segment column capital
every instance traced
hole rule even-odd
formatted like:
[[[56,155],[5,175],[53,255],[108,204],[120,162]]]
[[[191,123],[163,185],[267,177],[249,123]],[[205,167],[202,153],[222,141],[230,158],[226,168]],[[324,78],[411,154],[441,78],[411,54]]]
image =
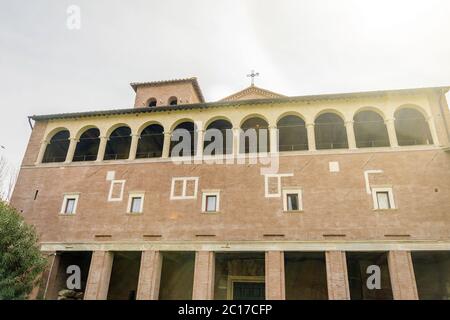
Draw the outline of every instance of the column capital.
[[[388,118],[384,120],[385,124],[391,123],[395,122],[395,118]]]
[[[307,123],[305,124],[306,128],[311,127],[315,127],[315,123]]]
[[[345,121],[345,125],[347,126],[348,125],[353,125],[354,124],[354,120],[347,120],[349,121]]]

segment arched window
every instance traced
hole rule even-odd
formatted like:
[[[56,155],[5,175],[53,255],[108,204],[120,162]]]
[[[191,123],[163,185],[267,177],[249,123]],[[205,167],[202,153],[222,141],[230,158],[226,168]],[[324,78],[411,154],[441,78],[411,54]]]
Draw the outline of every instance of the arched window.
[[[162,156],[162,152],[164,143],[164,129],[161,125],[153,124],[146,127],[142,132],[139,140],[137,149],[136,158],[157,158]]]
[[[70,134],[68,130],[63,130],[54,134],[46,148],[42,162],[44,163],[63,162],[67,159],[66,158],[70,142],[69,137],[70,139]]]
[[[414,109],[410,108],[407,108],[399,110],[395,113],[395,125],[398,142],[399,146],[424,145],[433,144],[433,140],[431,134],[430,129],[426,120],[422,113]]]
[[[217,120],[208,125],[205,133],[204,140],[204,150],[208,152],[204,155],[229,154],[233,154],[233,138],[232,125],[229,121],[225,120]],[[206,147],[211,146],[208,148]]]
[[[178,103],[178,98],[174,96],[173,96],[169,98],[168,103],[171,106],[176,106]]]
[[[357,148],[384,147],[390,146],[389,138],[387,130],[386,125],[383,118],[377,113],[372,111],[362,111],[357,113],[354,117],[354,130]]]
[[[96,161],[97,157],[100,141],[99,137],[100,133],[99,129],[95,128],[91,128],[83,133],[80,138],[77,144],[73,160],[74,162],[87,161]]]
[[[346,130],[344,122],[342,118],[337,115],[333,113],[324,113],[317,118],[315,122],[315,132],[316,148],[317,150],[330,149],[343,149],[348,148],[348,143]]]
[[[193,156],[196,154],[197,136],[197,128],[193,122],[184,122],[180,124],[173,130],[171,140],[170,155],[175,157],[184,156]],[[189,141],[190,143],[190,149],[189,146]],[[182,147],[185,146],[185,148]]]
[[[258,117],[254,117],[247,120],[241,125],[240,142],[240,153],[251,153],[270,152],[270,137],[268,127],[268,123],[264,120]]]
[[[150,98],[147,102],[147,106],[150,107],[155,107],[157,105],[157,101],[156,98]]]
[[[279,120],[277,124],[277,127],[279,131],[279,151],[291,151],[308,150],[308,143],[307,132],[304,120],[297,116],[292,115],[288,115]]]
[[[128,159],[130,150],[131,142],[131,128],[123,126],[116,129],[110,134],[109,139],[107,143],[104,158],[104,160],[109,160]]]

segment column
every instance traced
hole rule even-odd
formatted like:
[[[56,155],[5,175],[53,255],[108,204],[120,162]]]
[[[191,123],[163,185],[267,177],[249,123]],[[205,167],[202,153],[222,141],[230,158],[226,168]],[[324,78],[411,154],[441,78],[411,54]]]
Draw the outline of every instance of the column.
[[[391,284],[393,292],[393,296],[395,300],[418,300],[418,295],[412,261],[410,251],[390,251],[388,255],[388,262]]]
[[[210,251],[198,251],[196,253],[194,274],[193,295],[192,300],[213,300],[214,296],[215,259],[214,252]]]
[[[348,142],[349,149],[356,149],[356,142],[354,130],[354,125],[353,127],[354,121],[347,121],[345,124],[347,134]]]
[[[397,147],[399,146],[398,143],[395,126],[395,119],[386,119],[385,122],[387,128],[390,144],[391,147]]]
[[[43,140],[41,143],[41,144],[37,158],[35,164],[39,164],[42,163],[45,153],[48,143],[49,143],[48,140]]]
[[[162,158],[164,158],[166,159],[170,157],[170,152],[171,136],[171,132],[165,132],[164,135],[164,141],[163,145]]]
[[[197,139],[196,150],[196,154],[195,156],[201,160],[203,156],[204,135],[204,130],[197,130]]]
[[[325,253],[326,259],[327,281],[328,290],[328,294],[329,300],[350,300],[350,295],[346,259],[345,252],[341,251],[328,251]]]
[[[308,141],[308,150],[311,151],[316,151],[315,132],[315,128],[314,123],[308,123],[310,124],[306,124],[307,133]]]
[[[65,163],[67,164],[72,162],[75,152],[77,144],[79,140],[78,139],[70,138],[69,141],[70,141],[68,151],[66,157]]]
[[[84,300],[106,300],[108,292],[111,273],[113,261],[113,253],[106,251],[94,251],[92,254],[91,262],[85,291]]]
[[[161,255],[159,251],[143,251],[141,257],[141,261],[137,294],[137,300],[157,300],[159,295],[159,290],[161,273],[162,263],[162,259]]]
[[[55,252],[49,255],[48,262],[48,269],[44,272],[42,276],[46,278],[44,279],[45,283],[45,287],[44,291],[43,298],[47,300],[56,300],[58,293],[58,288],[56,288],[56,281],[59,269],[61,255]]]
[[[266,300],[285,300],[285,281],[284,258],[284,252],[280,251],[269,251],[265,253],[265,270]]]
[[[140,135],[134,134],[132,134],[131,144],[130,149],[129,156],[128,160],[135,160],[136,158],[136,154],[140,137]]]
[[[270,147],[270,153],[273,154],[277,154],[279,151],[279,139],[278,128],[273,126],[271,127],[269,127],[269,131]]]
[[[238,156],[240,152],[240,128],[233,128],[233,154],[236,156]]]
[[[437,132],[434,119],[432,116],[427,119],[427,120],[430,132],[433,140],[433,144],[437,146],[439,146],[440,145],[439,138],[437,134]]]
[[[105,153],[106,147],[108,140],[108,139],[109,138],[101,136],[103,137],[100,137],[100,141],[99,146],[98,153],[97,157],[96,162],[100,162],[103,161]]]

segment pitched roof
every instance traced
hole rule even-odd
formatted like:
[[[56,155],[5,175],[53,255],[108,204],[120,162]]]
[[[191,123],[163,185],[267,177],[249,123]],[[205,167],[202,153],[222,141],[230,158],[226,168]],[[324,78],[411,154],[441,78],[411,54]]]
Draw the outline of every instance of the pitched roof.
[[[218,101],[233,101],[244,100],[257,99],[261,99],[282,98],[287,96],[285,96],[277,93],[252,85],[242,90],[224,98]]]
[[[199,85],[198,81],[196,77],[192,77],[190,78],[177,79],[167,80],[158,81],[146,82],[136,82],[130,83],[131,86],[136,93],[138,87],[143,86],[158,86],[168,84],[172,84],[179,83],[188,82],[192,84],[197,95],[201,103],[205,102],[205,100],[202,92]]]

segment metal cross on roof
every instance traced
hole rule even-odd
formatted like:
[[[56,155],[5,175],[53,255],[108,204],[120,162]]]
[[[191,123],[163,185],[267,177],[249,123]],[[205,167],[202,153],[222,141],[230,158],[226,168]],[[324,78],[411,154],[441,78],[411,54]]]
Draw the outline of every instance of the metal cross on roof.
[[[246,76],[251,78],[251,86],[254,86],[254,81],[255,77],[259,76],[260,75],[259,73],[255,73],[255,72],[253,69],[250,74],[249,74]]]

